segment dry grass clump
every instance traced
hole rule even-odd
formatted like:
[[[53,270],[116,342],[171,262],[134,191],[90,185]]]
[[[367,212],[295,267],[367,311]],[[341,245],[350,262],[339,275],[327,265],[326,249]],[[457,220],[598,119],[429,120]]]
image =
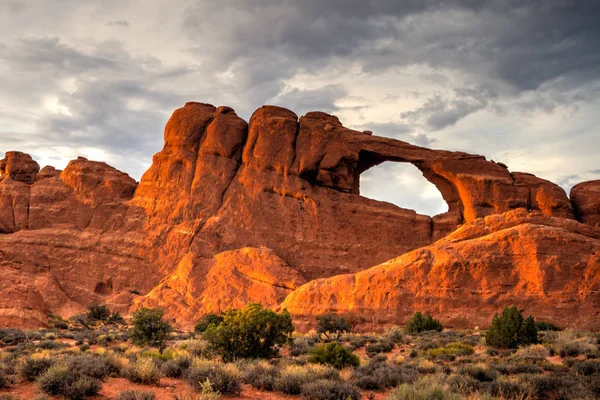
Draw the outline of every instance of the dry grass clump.
[[[153,359],[149,358],[140,358],[124,370],[124,376],[129,380],[135,383],[138,383],[150,385],[157,385],[162,377],[161,371]]]

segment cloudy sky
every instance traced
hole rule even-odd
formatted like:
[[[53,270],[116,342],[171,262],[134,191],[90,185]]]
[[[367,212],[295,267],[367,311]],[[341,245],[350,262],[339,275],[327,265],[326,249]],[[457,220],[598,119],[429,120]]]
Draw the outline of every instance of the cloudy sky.
[[[531,172],[569,188],[579,181],[600,178],[600,2],[596,0],[325,0],[11,0],[0,0],[0,151],[19,150],[30,153],[42,165],[50,164],[60,168],[77,155],[107,162],[139,179],[162,144],[162,129],[171,112],[191,100],[231,106],[245,119],[263,103],[286,106],[300,115],[314,109],[337,114],[346,126],[430,147],[476,153],[507,164],[511,170]],[[385,163],[365,173],[361,182],[364,195],[388,201],[431,215],[446,208],[438,192],[410,165]]]

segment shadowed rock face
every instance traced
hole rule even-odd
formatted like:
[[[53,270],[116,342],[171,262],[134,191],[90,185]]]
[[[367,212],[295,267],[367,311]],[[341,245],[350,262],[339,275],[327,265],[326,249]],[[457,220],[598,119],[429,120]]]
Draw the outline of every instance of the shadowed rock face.
[[[459,226],[485,216],[521,209],[575,224],[572,204],[560,187],[529,174],[509,172],[506,167],[476,155],[428,149],[392,139],[369,135],[343,127],[336,117],[315,111],[300,118],[287,109],[267,105],[257,110],[247,124],[230,108],[189,102],[173,113],[165,128],[165,144],[138,185],[132,178],[106,164],[80,158],[71,162],[63,172],[39,166],[26,154],[10,151],[0,163],[0,267],[0,273],[13,278],[0,284],[0,325],[43,325],[47,311],[69,316],[95,301],[105,301],[123,311],[143,305],[166,307],[168,315],[180,326],[190,327],[202,314],[257,300],[268,306],[276,305],[307,281],[347,273],[354,273],[445,237]],[[412,163],[439,189],[450,210],[433,218],[360,196],[359,174],[385,161]],[[587,210],[592,201],[583,195],[577,209]],[[7,300],[17,292],[22,297],[17,303]],[[587,216],[592,211],[577,214]]]

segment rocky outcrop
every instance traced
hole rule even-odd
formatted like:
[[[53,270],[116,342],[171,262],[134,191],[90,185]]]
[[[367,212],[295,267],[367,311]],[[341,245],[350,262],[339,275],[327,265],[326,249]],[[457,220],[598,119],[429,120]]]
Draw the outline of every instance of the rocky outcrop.
[[[153,163],[139,183],[107,164],[80,158],[72,161],[62,172],[50,167],[41,168],[26,154],[9,151],[0,163],[0,272],[11,279],[0,286],[0,325],[43,325],[48,311],[69,317],[94,301],[104,301],[121,310],[142,306],[163,306],[176,325],[188,327],[206,311],[217,311],[256,300],[271,307],[294,295],[297,287],[312,280],[343,274],[353,274],[402,254],[434,243],[465,223],[476,223],[480,218],[518,209],[575,224],[572,204],[559,186],[529,174],[510,172],[504,165],[486,160],[483,156],[429,149],[345,128],[335,116],[313,111],[300,118],[287,109],[264,105],[253,114],[248,124],[230,108],[192,102],[175,111],[164,129],[164,148],[153,157]],[[448,212],[432,217],[360,196],[360,175],[371,167],[387,161],[412,163],[439,189],[448,206]],[[15,295],[21,296],[18,302],[9,301]]]
[[[570,196],[576,213],[579,220],[582,222],[596,227],[600,227],[600,180],[594,180],[577,184],[570,190]]]
[[[560,326],[575,326],[579,328],[598,330],[600,326],[600,231],[574,221],[527,213],[524,209],[474,220],[432,245],[415,250],[380,265],[361,272],[311,281],[290,294],[280,306],[293,314],[297,325],[307,328],[314,324],[314,316],[329,313],[343,314],[366,330],[380,329],[387,324],[404,324],[416,310],[430,313],[439,318],[445,327],[488,327],[494,313],[499,312],[506,306],[513,305],[540,320],[552,322]]]

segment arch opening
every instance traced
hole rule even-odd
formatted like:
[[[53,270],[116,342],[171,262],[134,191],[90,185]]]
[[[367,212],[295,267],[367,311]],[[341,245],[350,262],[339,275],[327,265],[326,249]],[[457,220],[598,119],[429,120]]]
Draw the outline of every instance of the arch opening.
[[[419,214],[434,216],[449,211],[449,206],[436,186],[427,180],[416,166],[408,162],[401,162],[389,161],[376,164],[360,174],[359,179],[360,195],[375,200],[387,202],[402,208],[414,210]]]

